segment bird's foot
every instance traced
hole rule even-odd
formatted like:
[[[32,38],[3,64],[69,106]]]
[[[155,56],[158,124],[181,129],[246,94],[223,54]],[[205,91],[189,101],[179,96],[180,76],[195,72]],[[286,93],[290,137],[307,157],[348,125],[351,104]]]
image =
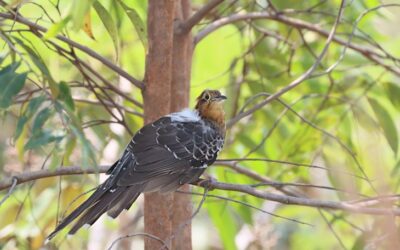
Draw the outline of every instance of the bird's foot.
[[[205,188],[210,191],[213,190],[214,190],[214,184],[218,181],[213,177],[210,176],[206,179],[199,178],[194,184],[195,184],[204,188]]]

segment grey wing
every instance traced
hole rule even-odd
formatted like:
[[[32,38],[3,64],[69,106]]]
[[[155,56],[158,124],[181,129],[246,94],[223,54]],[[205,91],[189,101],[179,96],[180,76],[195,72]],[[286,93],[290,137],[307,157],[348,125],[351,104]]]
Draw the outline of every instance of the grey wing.
[[[197,180],[204,171],[206,167],[214,162],[220,149],[222,148],[223,138],[211,125],[202,121],[192,122],[174,122],[168,117],[164,117],[151,124],[145,126],[136,134],[128,146],[119,164],[113,172],[118,175],[116,185],[121,186],[142,185],[142,190],[146,192],[159,190],[164,192],[176,190],[181,185]]]

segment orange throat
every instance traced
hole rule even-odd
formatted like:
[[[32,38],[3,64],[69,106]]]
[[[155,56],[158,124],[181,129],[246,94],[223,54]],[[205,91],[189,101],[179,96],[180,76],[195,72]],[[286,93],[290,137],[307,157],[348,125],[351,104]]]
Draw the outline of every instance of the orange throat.
[[[211,102],[213,103],[208,103],[200,106],[198,107],[199,115],[204,119],[210,120],[211,121],[215,123],[218,127],[224,131],[225,129],[225,114],[222,103],[220,102]]]

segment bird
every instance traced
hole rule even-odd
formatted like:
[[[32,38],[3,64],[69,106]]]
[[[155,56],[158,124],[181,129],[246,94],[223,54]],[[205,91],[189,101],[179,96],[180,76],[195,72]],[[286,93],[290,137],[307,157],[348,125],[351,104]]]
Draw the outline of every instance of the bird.
[[[187,108],[179,112],[172,113],[162,117],[138,130],[126,147],[121,157],[107,171],[108,178],[96,188],[92,195],[60,222],[52,233],[47,237],[47,241],[51,240],[58,232],[77,220],[68,233],[73,235],[85,224],[93,225],[103,213],[107,213],[110,217],[115,218],[124,210],[128,210],[137,199],[141,193],[158,191],[164,193],[175,191],[182,185],[199,182],[201,176],[208,166],[214,163],[224,144],[225,133],[226,129],[223,102],[227,97],[217,90],[210,90],[206,89],[198,96],[194,110]]]

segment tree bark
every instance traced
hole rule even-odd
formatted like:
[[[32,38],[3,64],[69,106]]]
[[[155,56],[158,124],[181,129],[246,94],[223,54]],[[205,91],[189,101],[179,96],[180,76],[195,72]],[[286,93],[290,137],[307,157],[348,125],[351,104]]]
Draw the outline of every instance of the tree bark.
[[[172,77],[171,93],[173,93],[173,97],[171,101],[171,111],[178,111],[188,106],[189,102],[190,80],[192,53],[192,41],[191,32],[182,34],[175,33],[173,41],[173,54]],[[192,249],[191,230],[191,225],[192,207],[191,196],[174,193],[172,225],[172,249],[183,250],[188,250]],[[180,0],[176,6],[175,15],[175,25],[179,25],[179,23],[189,18],[191,9],[190,0]],[[185,185],[179,189],[185,191],[190,191],[190,185]]]
[[[149,0],[148,17],[148,32],[149,48],[146,65],[146,85],[144,93],[144,104],[145,123],[150,122],[168,113],[181,110],[189,105],[189,92],[192,54],[193,50],[191,32],[182,33],[174,33],[174,28],[189,17],[191,9],[190,0],[173,1],[169,0]],[[145,195],[145,232],[154,235],[165,241],[170,249],[192,249],[190,220],[192,213],[191,197],[186,195],[153,193]],[[160,249],[160,243],[150,239],[145,239],[145,249]],[[190,191],[189,185],[184,185],[181,190]]]
[[[149,48],[147,56],[145,80],[146,86],[143,94],[144,98],[144,112],[146,124],[170,112],[171,102],[172,65],[173,43],[173,25],[175,5],[175,0],[149,0],[148,11],[148,38]],[[172,233],[172,227],[171,220],[173,212],[173,194],[150,193],[145,195],[144,208],[144,216],[145,232],[158,237],[166,242],[171,250],[171,244],[168,239]],[[147,237],[145,239],[145,249],[151,250],[158,249],[163,246],[159,242]]]

